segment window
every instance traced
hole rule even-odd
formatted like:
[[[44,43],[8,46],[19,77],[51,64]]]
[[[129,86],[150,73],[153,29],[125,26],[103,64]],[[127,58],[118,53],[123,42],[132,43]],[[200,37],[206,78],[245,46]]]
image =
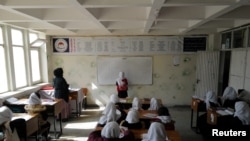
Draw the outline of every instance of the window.
[[[27,86],[26,68],[25,61],[24,47],[23,34],[21,30],[13,29],[11,29],[11,36],[12,42],[13,54],[14,66],[15,78],[16,88],[20,88],[26,86]]]
[[[231,41],[232,37],[230,36],[232,36],[232,32],[226,32],[228,33],[223,33],[222,35],[222,39],[221,43],[222,43],[221,49],[230,49],[231,47]]]
[[[40,82],[41,80],[40,64],[40,47],[36,47],[32,46],[32,44],[30,43],[32,43],[38,39],[38,34],[34,33],[31,33],[30,31],[29,36],[30,50],[31,66],[32,79],[32,83]]]
[[[8,92],[14,92],[18,94],[23,92],[23,90],[33,90],[37,88],[36,84],[42,83],[49,81],[46,79],[47,75],[47,71],[46,52],[46,41],[42,46],[38,47],[32,46],[31,43],[40,39],[40,36],[45,41],[45,34],[40,32],[33,31],[29,31],[25,29],[21,29],[7,25],[0,24],[0,68],[1,66],[0,73],[0,94],[8,94]]]
[[[40,65],[39,61],[40,63],[39,55],[39,51],[35,49],[31,49],[30,53],[31,55],[31,62],[32,78],[32,82],[36,82],[41,80],[40,71],[40,67],[39,63]]]
[[[1,77],[0,82],[0,93],[7,92],[8,90],[8,84],[7,75],[6,66],[5,51],[3,46],[4,46],[3,38],[3,34],[2,27],[0,27],[0,67],[1,65],[0,74],[0,79]]]
[[[246,28],[244,28],[242,29],[233,31],[233,48],[242,48],[246,47],[247,40],[246,39],[247,35],[245,34],[247,34],[246,30],[247,32]]]

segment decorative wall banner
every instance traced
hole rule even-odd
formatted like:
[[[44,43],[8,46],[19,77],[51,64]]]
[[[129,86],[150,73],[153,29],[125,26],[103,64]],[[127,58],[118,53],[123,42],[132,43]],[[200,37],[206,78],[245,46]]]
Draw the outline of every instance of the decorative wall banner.
[[[183,38],[179,37],[159,36],[155,37],[151,36],[144,37],[136,36],[134,37],[79,37],[61,38],[57,37],[53,38],[53,53],[68,53],[73,54],[96,55],[134,55],[132,54],[139,55],[163,54],[183,53]]]
[[[53,38],[53,52],[59,52],[60,53],[69,52],[69,39],[67,38]]]

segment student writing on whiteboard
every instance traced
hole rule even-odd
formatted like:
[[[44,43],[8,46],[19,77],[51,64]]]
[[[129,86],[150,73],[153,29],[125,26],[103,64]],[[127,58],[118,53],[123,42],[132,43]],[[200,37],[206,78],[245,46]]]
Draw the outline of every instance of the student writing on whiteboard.
[[[126,76],[125,78],[125,73],[123,72],[119,72],[119,76],[116,81],[116,83],[118,95],[119,98],[125,98],[129,95],[127,93],[128,87],[128,82]]]

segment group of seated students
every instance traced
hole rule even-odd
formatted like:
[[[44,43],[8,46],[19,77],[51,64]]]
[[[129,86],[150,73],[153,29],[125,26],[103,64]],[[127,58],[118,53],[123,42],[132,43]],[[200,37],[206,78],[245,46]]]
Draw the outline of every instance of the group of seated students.
[[[233,136],[237,137],[239,139],[246,140],[250,135],[250,112],[249,103],[248,103],[240,98],[239,95],[233,87],[227,86],[229,87],[226,87],[223,93],[222,97],[217,96],[215,92],[213,91],[208,91],[206,94],[206,98],[203,104],[204,104],[207,110],[220,109],[226,109],[230,108],[234,111],[232,115],[228,114],[230,115],[221,116],[217,118],[217,122],[215,125],[209,124],[207,120],[209,115],[206,112],[198,117],[197,122],[197,126],[199,130],[200,133],[207,139],[215,138],[218,136],[212,134],[213,130],[215,129],[218,131],[236,131],[236,132],[240,131],[240,132],[244,131],[246,134],[242,136],[243,135],[228,135],[228,136],[232,137]],[[225,133],[224,137],[227,136]],[[241,92],[245,91],[244,89],[243,91],[239,91]]]
[[[133,98],[132,106],[127,113],[125,111],[119,103],[119,99],[116,94],[111,95],[109,103],[106,106],[98,122],[97,127],[101,127],[103,129],[94,131],[89,134],[88,141],[132,141],[137,140],[134,135],[130,130],[144,129],[148,130],[147,138],[143,139],[143,141],[165,141],[167,136],[166,137],[166,132],[169,128],[167,124],[173,121],[167,107],[160,105],[154,97],[150,105],[150,107],[146,110],[155,110],[158,112],[158,116],[148,120],[148,122],[140,119],[139,116],[139,111],[142,110],[141,106],[140,99],[136,97]],[[170,129],[174,130],[174,126]],[[126,130],[123,130],[124,128],[125,126]]]
[[[1,129],[0,129],[3,134],[3,140],[6,141],[17,141],[22,140],[23,137],[26,137],[26,129],[24,129],[22,121],[26,122],[25,121],[22,117],[15,119],[17,120],[12,120],[12,118],[14,114],[12,110],[9,107],[5,106],[1,106],[0,109],[0,125]],[[40,94],[37,92],[35,92],[30,94],[28,102],[30,104],[25,105],[24,109],[25,109],[27,114],[32,114],[30,115],[37,114],[38,118],[38,130],[35,134],[34,132],[34,136],[39,135],[47,140],[50,128],[50,123],[47,121],[48,117],[48,116],[45,110],[46,110],[46,106],[42,105],[41,103]]]

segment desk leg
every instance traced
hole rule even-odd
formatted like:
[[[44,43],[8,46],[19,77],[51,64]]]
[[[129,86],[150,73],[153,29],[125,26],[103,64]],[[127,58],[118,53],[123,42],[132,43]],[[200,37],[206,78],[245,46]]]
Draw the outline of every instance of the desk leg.
[[[62,135],[62,125],[61,112],[59,115],[60,128],[59,137]]]
[[[198,123],[199,111],[197,111],[196,122],[196,128],[195,126],[196,130],[195,130],[198,134],[198,126],[197,128]]]
[[[78,100],[76,98],[76,104],[75,102],[76,106],[75,113],[78,118]]]
[[[193,109],[191,109],[191,126],[189,127],[193,128]]]
[[[58,139],[62,134],[62,125],[61,112],[59,115],[59,120],[60,130],[61,131],[57,132],[56,125],[57,119],[55,115],[54,117],[54,133],[55,139]],[[58,133],[58,134],[57,135],[57,133]]]

